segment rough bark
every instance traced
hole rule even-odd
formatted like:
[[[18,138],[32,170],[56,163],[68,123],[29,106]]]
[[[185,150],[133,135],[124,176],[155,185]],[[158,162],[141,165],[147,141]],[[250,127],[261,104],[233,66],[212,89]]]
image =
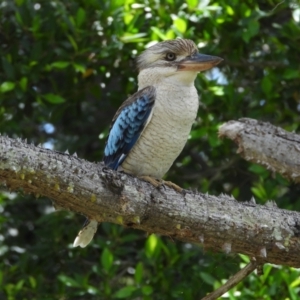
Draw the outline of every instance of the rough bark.
[[[226,137],[234,141],[238,146],[237,153],[247,160],[264,166],[269,170],[280,173],[285,177],[296,182],[300,183],[300,135],[286,131],[281,128],[276,127],[268,123],[246,118],[242,118],[237,121],[230,121],[222,125],[219,129],[219,137]]]
[[[242,204],[231,197],[224,195],[218,197],[196,193],[187,190],[180,194],[166,187],[162,187],[158,190],[151,185],[129,175],[112,171],[104,168],[102,163],[92,163],[68,154],[52,151],[26,144],[20,140],[16,140],[0,136],[0,182],[10,190],[22,190],[26,193],[46,196],[53,200],[56,205],[85,215],[100,222],[111,222],[138,229],[167,236],[183,241],[202,244],[204,249],[237,253],[243,253],[252,257],[256,257],[259,263],[268,262],[296,267],[300,267],[300,213],[278,209],[271,201],[267,206],[256,205],[254,200]]]

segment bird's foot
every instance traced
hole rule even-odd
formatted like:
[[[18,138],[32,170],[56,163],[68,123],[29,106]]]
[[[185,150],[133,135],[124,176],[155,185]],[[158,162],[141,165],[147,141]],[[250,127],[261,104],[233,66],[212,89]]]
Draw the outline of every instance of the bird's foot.
[[[163,181],[163,185],[165,185],[171,188],[180,193],[182,193],[183,189],[181,187],[170,181]]]
[[[153,177],[147,176],[139,176],[139,179],[143,180],[147,182],[148,182],[154,186],[154,187],[159,188],[163,185],[163,180],[160,180]]]
[[[167,186],[171,188],[180,193],[182,193],[183,189],[174,183],[170,181],[166,181],[157,179],[149,176],[140,176],[139,178],[152,184],[154,187],[159,188],[165,186]]]

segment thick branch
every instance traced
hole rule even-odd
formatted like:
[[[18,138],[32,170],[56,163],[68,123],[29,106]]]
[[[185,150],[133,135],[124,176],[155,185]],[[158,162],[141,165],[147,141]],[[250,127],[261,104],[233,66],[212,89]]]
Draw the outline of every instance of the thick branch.
[[[270,124],[247,118],[244,118],[237,121],[230,121],[222,125],[219,129],[219,137],[226,137],[233,140],[238,146],[237,152],[245,159],[264,166],[271,171],[277,172],[289,179],[299,183],[300,181],[300,135],[283,130]]]
[[[300,267],[300,240],[299,236],[300,214],[292,211],[281,210],[271,205],[263,206],[257,205],[252,201],[245,203],[240,203],[230,197],[223,195],[216,197],[187,191],[183,194],[178,194],[174,190],[167,188],[156,189],[149,184],[128,175],[105,169],[102,164],[91,163],[77,157],[48,150],[5,137],[0,137],[0,180],[8,189],[17,190],[21,188],[24,192],[47,196],[55,201],[57,205],[76,212],[81,213],[99,221],[116,223],[125,226],[140,229],[150,233],[156,233],[168,236],[174,239],[195,243],[201,243],[205,249],[246,254],[252,257],[257,257],[261,263],[268,262]]]

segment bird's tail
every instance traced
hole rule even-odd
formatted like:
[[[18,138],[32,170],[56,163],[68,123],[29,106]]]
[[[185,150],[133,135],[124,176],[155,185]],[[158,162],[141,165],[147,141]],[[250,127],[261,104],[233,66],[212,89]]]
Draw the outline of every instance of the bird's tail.
[[[82,248],[86,247],[91,241],[93,238],[95,233],[96,233],[98,225],[98,223],[96,220],[92,220],[86,219],[85,223],[84,223],[83,227],[79,232],[77,236],[74,241],[73,246],[74,247],[80,246]]]

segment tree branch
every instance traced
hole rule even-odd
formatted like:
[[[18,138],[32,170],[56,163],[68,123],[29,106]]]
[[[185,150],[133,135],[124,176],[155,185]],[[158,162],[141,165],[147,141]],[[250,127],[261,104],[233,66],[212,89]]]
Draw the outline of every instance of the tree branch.
[[[20,139],[16,140],[0,136],[0,182],[10,190],[22,190],[27,193],[49,197],[59,206],[85,215],[100,222],[111,222],[153,233],[160,234],[183,241],[202,244],[205,249],[246,254],[252,257],[257,257],[261,263],[268,262],[296,267],[300,267],[300,213],[279,209],[270,202],[267,206],[256,205],[254,200],[241,204],[231,197],[224,195],[217,197],[189,191],[180,194],[171,189],[162,187],[159,191],[149,184],[129,175],[104,168],[102,163],[92,163],[76,157],[27,144]]]
[[[252,162],[263,165],[269,170],[280,173],[285,177],[298,183],[300,182],[300,136],[294,133],[288,132],[280,128],[274,126],[269,123],[261,122],[253,119],[243,118],[236,121],[230,121],[222,125],[219,129],[219,137],[226,137],[234,141],[238,146],[237,152],[245,159]]]

